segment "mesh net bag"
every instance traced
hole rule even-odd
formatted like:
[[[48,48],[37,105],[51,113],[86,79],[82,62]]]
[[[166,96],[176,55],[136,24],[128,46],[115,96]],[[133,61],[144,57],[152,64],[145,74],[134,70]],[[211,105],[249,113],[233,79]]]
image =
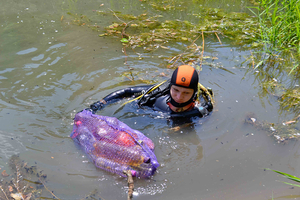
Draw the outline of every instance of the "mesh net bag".
[[[159,164],[154,153],[154,145],[152,141],[140,132],[131,128],[114,117],[102,116],[94,114],[88,110],[84,110],[75,115],[73,130],[71,136],[74,141],[78,142],[97,167],[116,174],[126,177],[126,175],[122,172],[125,170],[131,170],[133,176],[144,177],[148,177],[154,174]]]

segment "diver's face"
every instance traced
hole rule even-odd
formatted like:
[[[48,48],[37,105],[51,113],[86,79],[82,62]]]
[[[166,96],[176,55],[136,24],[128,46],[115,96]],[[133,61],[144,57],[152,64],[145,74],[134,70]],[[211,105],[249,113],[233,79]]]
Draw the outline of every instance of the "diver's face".
[[[194,93],[194,89],[188,88],[184,88],[179,86],[173,85],[172,84],[170,91],[171,97],[178,103],[184,103],[191,99],[191,97],[192,97]]]

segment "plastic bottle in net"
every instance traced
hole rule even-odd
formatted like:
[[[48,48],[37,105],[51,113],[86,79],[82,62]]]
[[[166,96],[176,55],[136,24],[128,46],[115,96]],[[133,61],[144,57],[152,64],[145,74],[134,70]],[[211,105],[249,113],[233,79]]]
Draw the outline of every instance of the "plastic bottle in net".
[[[78,142],[97,167],[116,174],[126,177],[126,175],[122,172],[125,170],[131,170],[134,176],[143,177],[148,177],[154,174],[159,164],[154,153],[154,145],[152,141],[140,132],[131,128],[114,117],[102,116],[94,114],[88,110],[84,110],[75,115],[73,130],[71,136],[74,140]]]

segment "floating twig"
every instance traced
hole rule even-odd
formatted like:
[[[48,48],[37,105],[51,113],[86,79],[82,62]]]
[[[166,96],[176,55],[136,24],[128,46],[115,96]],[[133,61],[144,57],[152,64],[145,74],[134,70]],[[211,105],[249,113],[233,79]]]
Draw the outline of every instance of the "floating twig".
[[[118,17],[115,13],[114,11],[109,8],[108,8],[118,20],[126,24],[126,22],[125,22]]]
[[[178,57],[177,58],[170,67],[174,67],[172,66],[181,58],[184,53],[180,53],[182,54],[177,55]],[[169,61],[169,63],[173,61],[171,60],[174,60],[174,58],[177,56],[174,57]]]
[[[202,48],[201,57],[200,62],[201,60],[200,64],[200,68],[201,70],[203,60],[204,48],[205,43],[204,38],[204,34],[202,29]],[[200,74],[200,69],[198,73]]]
[[[9,200],[7,196],[2,187],[1,185],[0,187],[5,196],[7,200]]]
[[[215,34],[218,39],[218,40],[222,46],[222,43],[216,31]]]
[[[198,40],[201,35],[200,35],[191,43],[190,47],[191,46]]]
[[[250,50],[252,62],[252,66],[254,70],[254,63],[255,65],[254,61],[253,57],[254,59],[254,57],[251,50]]]
[[[127,200],[131,200],[133,196],[134,186],[134,184],[132,176],[131,170],[124,170],[123,173],[127,175],[128,189],[128,193]]]

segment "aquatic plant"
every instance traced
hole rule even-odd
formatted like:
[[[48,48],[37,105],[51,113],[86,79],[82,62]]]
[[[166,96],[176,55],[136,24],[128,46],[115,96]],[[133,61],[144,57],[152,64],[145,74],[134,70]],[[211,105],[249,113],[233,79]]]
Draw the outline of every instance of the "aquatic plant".
[[[86,15],[82,15],[81,13],[81,15],[70,13],[72,12],[67,12],[67,14],[73,17],[73,24],[75,24],[80,26],[84,26],[85,25],[91,21]],[[62,22],[63,17],[62,15],[61,20]]]
[[[254,32],[257,26],[253,18],[245,13],[226,13],[220,9],[205,8],[199,7],[199,13],[193,15],[196,22],[199,19],[198,23],[193,23],[189,21],[176,19],[176,20],[163,19],[162,15],[149,16],[146,12],[137,16],[129,15],[125,15],[115,11],[110,12],[116,17],[117,21],[105,28],[105,33],[98,35],[102,37],[111,35],[118,36],[125,47],[129,47],[132,49],[139,47],[143,48],[144,52],[150,52],[159,48],[168,49],[170,42],[182,42],[184,43],[191,42],[204,32],[206,34],[215,36],[220,41],[219,35],[233,39],[237,42],[251,43],[252,39],[251,38],[255,37]],[[105,15],[109,14],[108,12],[98,11],[98,13]],[[247,26],[243,26],[246,21]]]
[[[287,50],[294,54],[300,54],[300,0],[260,0],[257,6],[249,8],[258,19],[259,23],[259,37],[257,41],[264,44],[264,51],[269,54],[274,54],[274,52],[280,51]],[[299,70],[299,60],[293,67],[290,72],[291,73],[298,68]]]
[[[261,39],[265,42],[270,44],[274,48],[296,48],[299,54],[300,52],[300,0],[285,0],[281,1],[277,0],[261,0],[256,8],[259,14],[255,13],[259,20],[260,24],[260,29]]]
[[[9,165],[11,169],[12,174],[8,174],[5,169],[1,174],[4,178],[1,180],[0,185],[1,192],[0,193],[0,199],[6,200],[10,200],[12,199],[17,200],[21,200],[21,199],[25,200],[36,199],[40,198],[42,192],[43,186],[42,182],[46,179],[47,175],[43,174],[43,172],[37,170],[36,166],[29,166],[23,161],[21,161],[19,157],[13,154],[9,161]]]
[[[299,115],[300,111],[300,84],[299,80],[300,74],[300,70],[294,71],[293,75],[288,80],[287,78],[289,74],[292,69],[292,65],[296,63],[293,58],[289,56],[291,54],[287,53],[273,54],[255,53],[256,56],[252,55],[253,62],[248,62],[248,69],[246,74],[251,73],[255,76],[254,82],[258,82],[257,86],[255,86],[258,91],[258,95],[262,100],[266,97],[276,100],[279,104],[279,114],[290,113],[294,113],[295,117]],[[262,105],[264,106],[264,101],[261,101]],[[270,100],[268,104],[271,104]],[[253,63],[258,63],[256,65]]]
[[[37,166],[31,166],[26,162],[20,159],[20,156],[14,155],[10,157],[8,162],[9,168],[2,171],[1,175],[2,177],[0,183],[0,200],[24,200],[47,199],[60,199],[55,195],[53,191],[52,191],[46,187],[47,175],[43,173],[43,170],[39,170]],[[93,190],[90,194],[86,195],[83,199],[104,199],[99,195],[97,190]],[[48,197],[44,196],[45,192],[50,194],[52,196]]]
[[[259,129],[267,132],[279,143],[284,143],[288,141],[289,140],[295,139],[299,139],[300,138],[300,134],[298,129],[296,125],[300,118],[300,115],[288,121],[285,121],[281,123],[272,123],[258,120],[253,113],[249,113],[246,117],[245,119],[245,123],[253,125],[256,129]]]

